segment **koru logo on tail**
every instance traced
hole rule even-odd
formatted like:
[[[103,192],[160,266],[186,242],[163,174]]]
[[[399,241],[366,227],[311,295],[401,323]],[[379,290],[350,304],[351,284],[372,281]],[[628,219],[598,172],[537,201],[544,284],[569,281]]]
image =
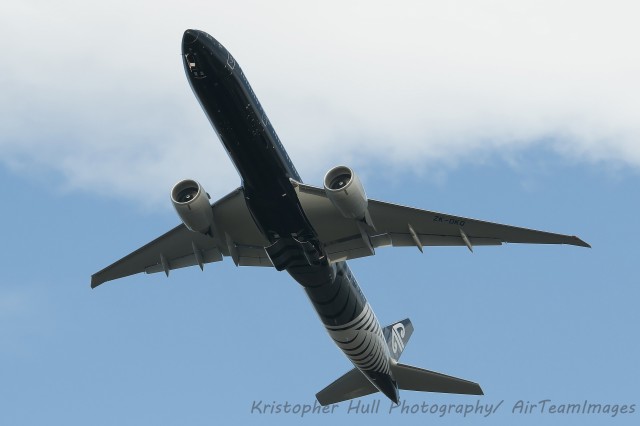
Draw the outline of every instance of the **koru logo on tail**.
[[[392,326],[392,349],[395,355],[398,353],[398,349],[401,353],[404,349],[404,344],[403,339],[405,335],[405,326],[401,323],[397,323]]]

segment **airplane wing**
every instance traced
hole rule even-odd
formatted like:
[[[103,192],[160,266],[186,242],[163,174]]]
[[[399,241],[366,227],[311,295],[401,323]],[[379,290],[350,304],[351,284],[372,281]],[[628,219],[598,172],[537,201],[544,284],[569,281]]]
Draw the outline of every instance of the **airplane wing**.
[[[302,208],[316,231],[332,262],[373,255],[375,248],[385,246],[416,246],[421,252],[423,246],[466,246],[472,251],[474,246],[489,245],[500,245],[504,243],[565,244],[587,247],[591,246],[577,237],[534,230],[472,219],[459,216],[412,208],[374,200],[368,200],[369,214],[373,227],[356,220],[344,218],[325,195],[324,189],[300,183],[294,182]]]
[[[170,270],[196,265],[202,269],[205,263],[222,261],[223,256],[230,256],[237,266],[273,266],[264,248],[270,244],[259,231],[246,205],[242,188],[238,188],[212,205],[214,220],[214,237],[191,231],[182,224],[93,275],[91,281],[92,288],[108,281],[142,272],[149,273],[164,272],[168,275]]]

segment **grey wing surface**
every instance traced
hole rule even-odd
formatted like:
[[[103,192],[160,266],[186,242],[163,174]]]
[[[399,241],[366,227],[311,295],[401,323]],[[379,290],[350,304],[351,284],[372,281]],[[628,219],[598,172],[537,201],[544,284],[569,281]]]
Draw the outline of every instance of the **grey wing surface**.
[[[422,251],[422,246],[467,246],[471,251],[474,246],[497,245],[504,243],[562,244],[591,247],[578,237],[500,224],[453,215],[408,207],[375,200],[367,201],[372,227],[356,220],[344,218],[327,198],[323,189],[295,182],[302,207],[319,237],[332,261],[344,260],[373,255],[375,248],[385,246],[416,246]]]
[[[108,281],[143,272],[148,273],[164,272],[168,275],[170,270],[197,265],[202,269],[204,264],[223,260],[224,255],[231,257],[237,266],[273,266],[264,249],[269,244],[257,227],[246,206],[242,188],[238,188],[212,205],[214,219],[213,236],[191,231],[182,224],[93,275],[91,281],[92,288]]]

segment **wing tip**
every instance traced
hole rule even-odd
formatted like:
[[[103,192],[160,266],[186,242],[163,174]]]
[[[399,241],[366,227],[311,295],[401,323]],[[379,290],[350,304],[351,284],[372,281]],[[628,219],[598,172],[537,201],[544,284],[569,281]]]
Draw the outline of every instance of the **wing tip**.
[[[93,289],[95,288],[104,282],[105,281],[100,280],[96,275],[92,275],[91,280],[91,288]]]
[[[321,406],[326,406],[331,404],[331,402],[330,400],[325,398],[323,393],[321,392],[319,392],[315,394],[316,398],[316,399]]]
[[[476,385],[477,388],[476,389],[477,394],[476,392],[475,395],[479,395],[481,396],[485,395],[483,390],[481,386],[477,383],[473,383]]]
[[[591,245],[576,236],[572,236],[572,238],[574,241],[573,245],[589,248],[592,248]]]

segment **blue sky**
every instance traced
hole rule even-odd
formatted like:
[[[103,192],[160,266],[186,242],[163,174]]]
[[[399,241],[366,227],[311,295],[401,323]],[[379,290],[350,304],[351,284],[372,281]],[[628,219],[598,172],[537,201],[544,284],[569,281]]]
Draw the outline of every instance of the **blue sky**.
[[[560,24],[573,11],[542,2],[525,2],[518,8],[496,1],[481,9],[466,1],[393,11],[374,3],[367,10],[330,4],[323,10],[277,2],[272,11],[250,1],[229,8],[220,3],[189,3],[181,10],[167,5],[148,18],[142,1],[125,10],[124,4],[73,6],[64,2],[54,11],[36,2],[24,2],[2,12],[2,47],[7,54],[0,78],[5,96],[0,103],[0,196],[4,199],[0,283],[0,424],[174,424],[207,425],[235,419],[246,423],[323,424],[334,421],[405,422],[443,424],[637,424],[640,407],[638,338],[637,218],[640,181],[639,85],[632,76],[640,65],[634,49],[625,49],[635,32],[626,23],[634,8],[619,2],[605,12],[587,4],[574,19]],[[341,162],[356,167],[371,198],[459,215],[580,236],[594,248],[513,245],[479,248],[471,255],[466,248],[380,249],[375,257],[349,263],[383,325],[409,316],[416,330],[403,356],[403,362],[480,382],[486,394],[481,398],[403,392],[408,404],[503,404],[491,417],[388,413],[389,404],[382,399],[376,415],[351,414],[344,403],[331,415],[252,414],[254,401],[313,405],[315,393],[350,368],[348,362],[330,340],[298,285],[288,275],[261,268],[236,268],[230,261],[164,275],[135,276],[90,290],[89,275],[179,223],[167,199],[170,185],[184,176],[198,178],[213,197],[221,197],[240,182],[189,89],[178,56],[182,30],[197,27],[217,36],[238,59],[306,183],[319,184],[324,171]],[[635,414],[602,415],[512,414],[516,401],[536,403],[546,398],[556,403],[636,404]],[[12,37],[19,25],[32,29],[20,39]],[[388,58],[403,59],[390,67]]]

